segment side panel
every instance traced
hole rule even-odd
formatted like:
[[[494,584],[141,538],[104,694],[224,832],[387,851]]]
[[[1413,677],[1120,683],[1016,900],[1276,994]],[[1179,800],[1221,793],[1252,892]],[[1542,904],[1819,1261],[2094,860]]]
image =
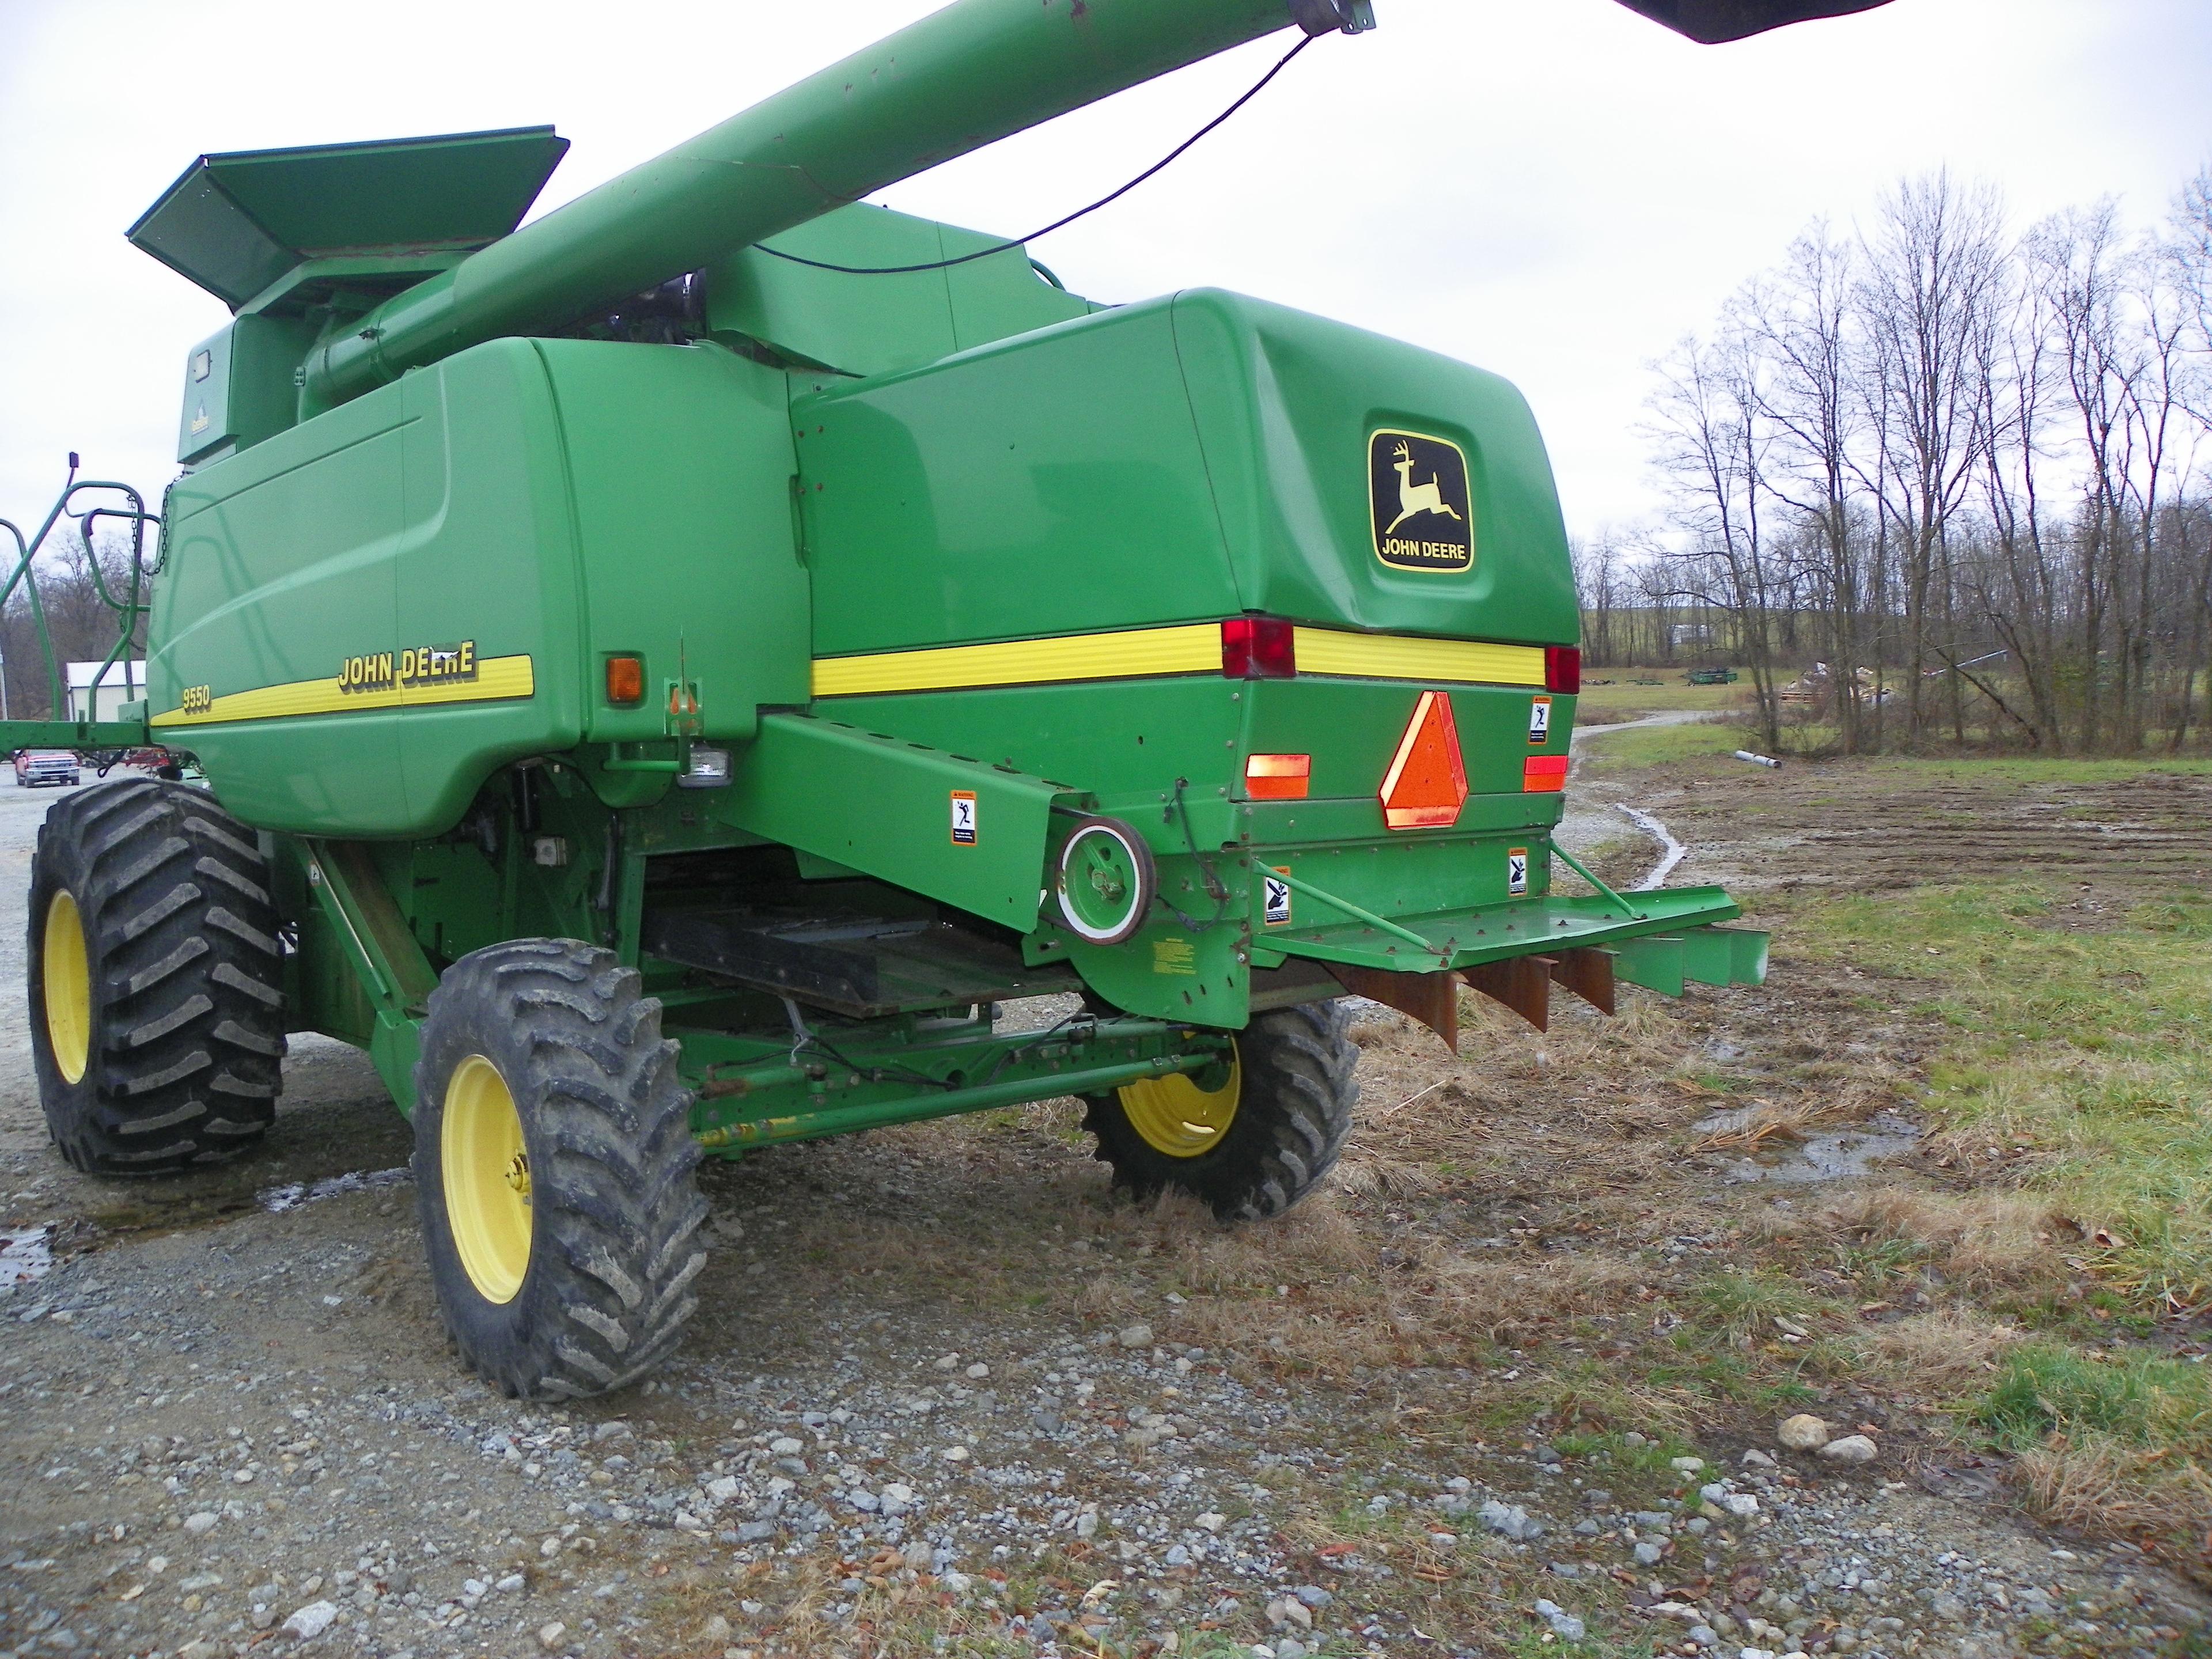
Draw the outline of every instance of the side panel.
[[[467,647],[475,682],[462,678],[441,687],[470,699],[410,708],[401,728],[400,785],[413,832],[448,828],[495,763],[573,746],[582,730],[581,689],[574,666],[579,631],[575,543],[559,424],[544,368],[527,341],[496,341],[403,380],[407,405],[404,536],[398,556],[398,629],[389,639],[358,645],[399,653],[431,689],[439,683],[418,666],[426,655]]]
[[[715,347],[684,348],[547,340],[533,343],[550,379],[567,456],[586,627],[574,674],[581,688],[585,738],[593,742],[647,741],[666,736],[668,694],[680,674],[696,690],[707,738],[741,742],[755,734],[762,705],[803,705],[809,696],[808,575],[796,552],[792,500],[794,465],[786,375]],[[605,700],[604,659],[615,652],[644,656],[647,698],[640,708],[616,708]]]
[[[795,403],[808,551],[816,577],[815,650],[823,655],[1217,618],[1238,609],[1164,302],[1152,302],[1025,335],[923,369]]]
[[[187,477],[175,490],[169,567],[157,585],[149,693],[159,738],[198,753],[225,805],[261,828],[353,838],[430,836],[451,829],[494,768],[520,757],[666,737],[668,691],[682,672],[701,697],[706,736],[741,742],[756,731],[760,704],[803,704],[809,693],[806,574],[795,552],[786,378],[720,349],[501,340],[459,355]],[[606,702],[603,658],[617,651],[645,657],[647,696],[628,709]]]
[[[171,492],[167,563],[155,586],[147,686],[156,739],[193,750],[225,807],[251,823],[279,830],[348,823],[365,833],[399,833],[411,822],[398,779],[399,709],[376,708],[287,717],[226,720],[227,714],[258,711],[229,698],[286,689],[260,708],[328,700],[348,655],[389,645],[396,629],[395,555],[401,538],[404,390],[392,386],[180,479]]]

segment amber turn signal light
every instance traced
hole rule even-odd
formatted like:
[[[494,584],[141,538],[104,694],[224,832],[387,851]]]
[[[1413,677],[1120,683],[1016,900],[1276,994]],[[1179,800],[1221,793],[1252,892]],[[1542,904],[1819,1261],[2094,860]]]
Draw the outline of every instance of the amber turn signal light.
[[[1308,755],[1256,754],[1248,757],[1245,770],[1247,798],[1256,800],[1307,799],[1310,786],[1310,758]]]
[[[1565,755],[1528,757],[1524,763],[1524,793],[1544,793],[1565,790],[1571,757]]]
[[[613,655],[605,659],[605,694],[608,703],[621,706],[632,706],[643,702],[645,695],[644,664],[641,657],[632,655]]]

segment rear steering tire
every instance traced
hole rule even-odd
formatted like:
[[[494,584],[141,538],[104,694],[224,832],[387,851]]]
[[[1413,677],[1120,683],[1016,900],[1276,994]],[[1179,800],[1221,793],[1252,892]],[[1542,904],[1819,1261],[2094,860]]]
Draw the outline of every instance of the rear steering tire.
[[[143,777],[99,784],[55,804],[40,830],[30,890],[27,975],[34,1066],[50,1132],[66,1159],[76,1169],[106,1174],[154,1174],[234,1157],[257,1144],[274,1120],[285,1040],[281,951],[267,866],[255,836],[201,791]]]
[[[1224,1221],[1262,1219],[1283,1214],[1317,1187],[1334,1167],[1350,1127],[1358,1091],[1354,1074],[1358,1051],[1348,1037],[1349,1016],[1340,1001],[1333,1000],[1261,1013],[1234,1038],[1234,1060],[1212,1074],[1149,1079],[1087,1099],[1086,1128],[1097,1137],[1096,1156],[1112,1166],[1115,1185],[1146,1198],[1173,1187],[1200,1198]]]
[[[640,976],[610,951],[574,940],[520,939],[477,951],[448,968],[430,999],[416,1073],[414,1176],[434,1285],[447,1329],[465,1361],[510,1397],[568,1399],[607,1392],[637,1379],[668,1357],[697,1303],[690,1288],[706,1261],[698,1232],[707,1212],[694,1179],[700,1151],[690,1131],[690,1097],[677,1079],[678,1045],[660,1036],[660,1002],[641,996]]]

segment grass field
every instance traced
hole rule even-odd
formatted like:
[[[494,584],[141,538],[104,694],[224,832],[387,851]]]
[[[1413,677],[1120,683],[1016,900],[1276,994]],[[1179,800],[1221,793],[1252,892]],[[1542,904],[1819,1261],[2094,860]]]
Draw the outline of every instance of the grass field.
[[[1581,724],[1601,724],[1639,714],[1690,709],[1723,714],[1748,707],[1750,697],[1748,683],[1715,686],[1693,686],[1685,684],[1681,671],[1609,670],[1605,684],[1585,678],[1577,707]],[[1660,679],[1662,684],[1649,685],[1632,683],[1635,675]]]
[[[1941,1127],[1930,1156],[1954,1188],[1868,1214],[1869,1232],[1974,1289],[1972,1304],[2021,1333],[1993,1377],[1953,1401],[1959,1431],[2021,1456],[2032,1498],[2051,1517],[2078,1524],[2127,1518],[2174,1536],[2212,1527],[2212,1391],[2199,1340],[2212,1300],[2212,896],[2187,890],[2084,917],[2069,884],[2027,879],[1929,888],[1902,896],[1827,896],[1787,909],[1797,947],[1881,976],[1942,1020],[1942,1041],[1928,1066],[1923,1109]],[[2042,763],[2042,773],[2112,775],[2112,763]],[[1913,769],[1891,764],[1882,773],[1906,783]]]
[[[1582,756],[1582,765],[1593,774],[1626,772],[1728,755],[1748,740],[1736,727],[1717,723],[1700,722],[1679,726],[1644,727],[1613,732],[1596,727]]]

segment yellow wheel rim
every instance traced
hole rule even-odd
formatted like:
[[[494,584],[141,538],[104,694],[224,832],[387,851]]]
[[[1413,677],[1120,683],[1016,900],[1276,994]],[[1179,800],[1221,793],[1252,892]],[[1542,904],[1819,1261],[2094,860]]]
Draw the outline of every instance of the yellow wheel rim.
[[[1129,1122],[1146,1143],[1167,1157],[1193,1158],[1212,1151],[1224,1137],[1236,1119],[1241,1095],[1241,1062],[1232,1048],[1226,1079],[1217,1090],[1203,1090],[1190,1077],[1182,1074],[1145,1079],[1120,1088],[1117,1094]]]
[[[449,1228],[462,1264],[478,1292],[489,1303],[505,1304],[517,1296],[527,1269],[532,1237],[531,1176],[520,1121],[510,1091],[496,1066],[481,1055],[470,1055],[454,1070],[446,1091],[440,1137],[444,1192]]]
[[[79,908],[72,895],[65,890],[56,892],[50,902],[44,925],[41,954],[43,1000],[49,1048],[64,1080],[73,1085],[82,1080],[88,1068],[91,1031],[91,994],[88,951]]]

